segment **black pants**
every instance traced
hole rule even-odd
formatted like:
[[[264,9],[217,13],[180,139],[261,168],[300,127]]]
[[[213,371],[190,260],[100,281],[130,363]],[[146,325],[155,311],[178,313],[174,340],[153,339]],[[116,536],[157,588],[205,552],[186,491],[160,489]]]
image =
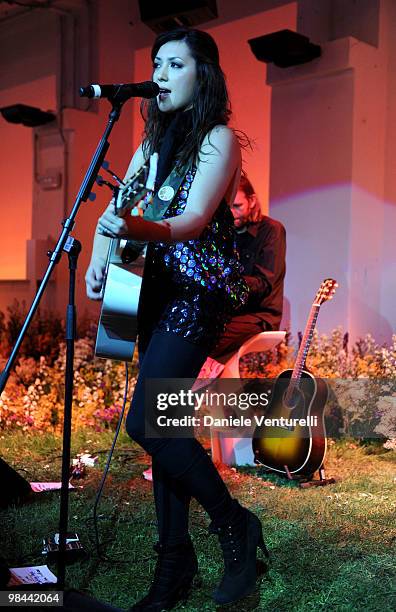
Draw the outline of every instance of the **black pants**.
[[[126,423],[127,433],[153,457],[153,484],[160,542],[174,544],[186,539],[188,532],[189,505],[191,497],[195,497],[208,513],[213,520],[220,520],[232,511],[232,500],[225,485],[208,455],[199,442],[193,438],[145,438],[145,408],[144,387],[146,378],[196,378],[207,356],[207,351],[172,333],[154,332],[141,361],[140,371]]]

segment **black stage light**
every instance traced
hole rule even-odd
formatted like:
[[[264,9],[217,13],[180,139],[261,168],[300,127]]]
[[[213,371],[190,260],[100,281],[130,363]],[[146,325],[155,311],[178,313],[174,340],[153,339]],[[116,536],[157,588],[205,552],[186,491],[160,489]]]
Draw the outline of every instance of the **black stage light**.
[[[38,108],[22,104],[13,105],[1,108],[0,111],[5,120],[11,123],[18,124],[22,124],[28,127],[36,127],[50,122],[56,119],[56,115],[50,112],[43,111]]]
[[[150,2],[146,0],[139,0],[139,6],[141,21],[149,27],[156,33],[158,33],[184,26],[189,27],[196,26],[218,17],[217,6],[216,0],[168,0],[165,2]]]
[[[17,472],[2,459],[0,457],[0,487],[1,491],[0,502],[0,507],[4,507],[11,504],[21,503],[31,496],[32,492],[30,484]]]
[[[11,573],[5,560],[0,557],[0,589],[4,589],[8,583],[11,577]]]
[[[250,47],[257,60],[267,63],[274,63],[276,66],[284,68],[305,63],[317,58],[321,55],[321,47],[310,42],[309,38],[299,33],[286,29],[278,31],[256,38],[248,40]]]

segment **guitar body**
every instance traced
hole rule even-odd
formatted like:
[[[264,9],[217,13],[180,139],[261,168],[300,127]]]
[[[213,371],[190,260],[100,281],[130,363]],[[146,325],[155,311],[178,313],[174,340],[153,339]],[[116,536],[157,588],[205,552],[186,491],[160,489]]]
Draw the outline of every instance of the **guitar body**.
[[[123,263],[122,254],[126,244],[126,240],[113,238],[110,243],[105,270],[101,294],[102,300],[102,305],[96,340],[95,356],[128,362],[132,361],[137,337],[137,317],[144,263],[144,259],[139,257],[131,263]],[[158,154],[154,153],[150,158],[149,166],[146,162],[126,183],[118,181],[120,186],[116,190],[117,194],[114,198],[115,214],[125,215],[141,203],[143,199],[153,191],[157,167]]]
[[[132,263],[124,264],[121,259],[121,255],[125,241],[119,240],[113,240],[109,252],[102,292],[103,296],[101,312],[98,327],[95,350],[95,355],[99,357],[130,362],[133,358],[137,334],[137,316],[143,269],[142,257]]]
[[[300,384],[291,410],[285,405],[284,398],[293,370],[289,369],[282,372],[275,381],[271,401],[265,414],[265,418],[276,419],[291,419],[295,418],[306,419],[307,425],[290,425],[285,427],[258,425],[253,436],[253,450],[256,462],[271,470],[284,475],[292,474],[310,476],[321,467],[326,453],[326,435],[324,421],[324,410],[328,394],[327,384],[322,380],[317,379],[306,370],[302,371]]]

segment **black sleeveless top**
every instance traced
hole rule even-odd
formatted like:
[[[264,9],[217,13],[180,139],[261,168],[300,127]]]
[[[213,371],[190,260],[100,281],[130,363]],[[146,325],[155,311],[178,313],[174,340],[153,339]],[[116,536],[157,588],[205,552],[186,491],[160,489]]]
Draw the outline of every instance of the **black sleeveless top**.
[[[237,310],[247,302],[248,288],[242,277],[238,256],[235,245],[233,217],[228,205],[223,198],[211,220],[197,239],[174,243],[148,243],[138,315],[139,343],[140,350],[144,352],[153,332],[158,331],[174,333],[193,343],[201,346],[210,352],[216,345],[225,328],[226,323]],[[193,167],[186,175],[172,202],[165,213],[164,218],[170,218],[183,213],[191,185],[197,170]]]

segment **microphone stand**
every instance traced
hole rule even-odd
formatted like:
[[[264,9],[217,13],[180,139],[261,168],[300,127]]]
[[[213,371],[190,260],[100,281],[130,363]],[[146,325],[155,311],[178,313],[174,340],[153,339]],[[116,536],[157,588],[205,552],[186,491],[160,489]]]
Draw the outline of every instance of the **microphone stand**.
[[[81,203],[89,198],[92,188],[110,145],[108,138],[114,126],[115,122],[119,119],[122,107],[129,96],[121,93],[110,99],[112,107],[105,130],[98,144],[75,200],[70,216],[62,221],[63,228],[53,251],[48,251],[49,263],[47,269],[38,289],[9,358],[0,376],[0,396],[5,387],[22,342],[55,267],[59,263],[63,251],[68,252],[69,264],[69,302],[67,307],[66,324],[66,359],[64,413],[62,464],[62,475],[59,528],[59,551],[57,561],[57,590],[63,591],[65,587],[65,566],[66,538],[68,522],[69,479],[70,459],[70,447],[72,412],[73,382],[74,376],[73,365],[76,322],[76,315],[74,298],[75,294],[75,275],[81,244],[70,235]]]

